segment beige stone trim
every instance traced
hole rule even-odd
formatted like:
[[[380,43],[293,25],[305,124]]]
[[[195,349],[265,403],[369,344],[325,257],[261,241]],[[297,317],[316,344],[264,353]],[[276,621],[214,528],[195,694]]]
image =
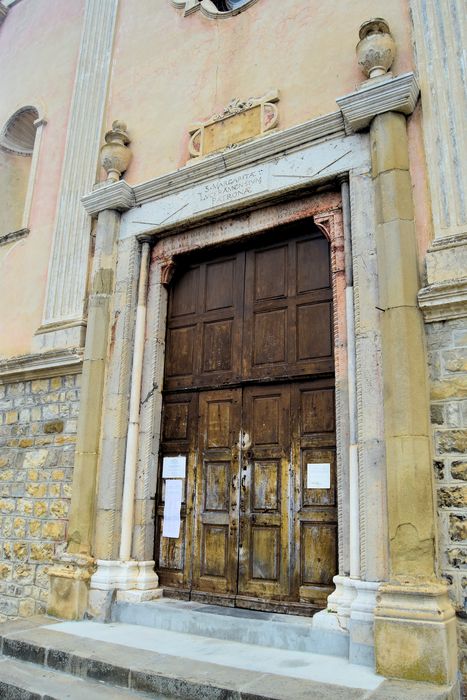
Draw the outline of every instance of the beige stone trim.
[[[136,202],[135,196],[133,188],[123,180],[111,184],[103,183],[92,192],[83,196],[82,201],[87,213],[96,217],[98,213],[106,209],[113,209],[119,211],[125,211],[135,206]]]
[[[451,0],[447,2],[435,2],[431,0],[411,0],[412,21],[423,108],[423,132],[431,192],[431,202],[436,238],[467,232],[467,174],[465,166],[465,154],[467,150],[467,139],[465,125],[465,116],[467,108],[462,52],[466,45],[465,26],[465,4],[460,0]]]
[[[375,116],[387,112],[399,112],[408,115],[412,113],[416,105],[419,93],[418,81],[413,73],[409,72],[396,77],[375,78],[364,83],[361,88],[350,94],[336,99],[344,117],[347,132],[349,133],[366,129]]]
[[[82,317],[86,288],[91,222],[81,203],[81,196],[91,190],[95,181],[105,103],[110,66],[118,0],[87,0],[67,138],[51,258],[50,259],[43,325]],[[75,333],[38,334],[35,339],[35,348],[65,346],[71,343],[79,344],[82,338],[78,327]]]
[[[83,359],[82,350],[78,349],[50,351],[45,353],[31,354],[16,357],[0,361],[0,385],[10,383],[16,381],[22,381],[60,376],[80,373],[82,369],[82,363]]]

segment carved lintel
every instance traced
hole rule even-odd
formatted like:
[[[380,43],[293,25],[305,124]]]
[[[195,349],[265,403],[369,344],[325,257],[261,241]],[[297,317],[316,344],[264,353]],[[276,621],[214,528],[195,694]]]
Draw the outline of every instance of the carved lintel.
[[[274,129],[277,125],[279,116],[276,104],[279,100],[279,90],[273,90],[260,97],[252,97],[246,100],[235,98],[220,112],[213,114],[207,121],[194,124],[189,129],[190,136],[189,151],[191,157],[200,157],[224,149],[232,147],[247,140],[258,137]]]
[[[167,288],[170,284],[173,278],[176,266],[174,260],[170,259],[163,264],[161,268],[161,284]]]

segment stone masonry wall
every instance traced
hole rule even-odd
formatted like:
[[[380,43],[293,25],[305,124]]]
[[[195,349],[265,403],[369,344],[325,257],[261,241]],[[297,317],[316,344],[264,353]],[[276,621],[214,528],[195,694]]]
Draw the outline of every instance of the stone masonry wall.
[[[431,414],[434,442],[434,466],[437,494],[439,533],[439,560],[442,573],[451,585],[451,595],[458,613],[459,646],[461,651],[460,666],[464,681],[464,697],[467,697],[467,322],[465,318],[460,320],[431,323],[426,325],[431,379]]]
[[[48,593],[47,567],[64,546],[70,497],[78,412],[80,374],[53,378],[18,382],[0,386],[0,621],[17,616],[24,617],[44,612]]]

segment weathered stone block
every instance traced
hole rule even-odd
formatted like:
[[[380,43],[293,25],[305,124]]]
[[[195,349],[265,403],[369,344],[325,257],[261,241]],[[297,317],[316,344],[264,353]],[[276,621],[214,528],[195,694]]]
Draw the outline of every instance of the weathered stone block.
[[[451,566],[458,568],[462,568],[467,567],[467,548],[456,547],[448,550],[448,560]]]
[[[30,520],[29,523],[28,528],[29,532],[29,536],[35,538],[39,537],[41,532],[41,528],[42,524],[41,521],[35,520]]]
[[[451,540],[456,541],[460,541],[467,540],[467,515],[463,515],[451,514],[449,517],[449,533]]]
[[[16,423],[18,420],[19,416],[18,411],[12,410],[8,411],[5,415],[5,420],[6,424],[10,425]]]
[[[69,504],[65,501],[61,500],[57,500],[51,504],[50,509],[51,514],[57,518],[62,519],[66,517],[68,513]]]
[[[10,580],[12,576],[12,574],[13,568],[11,564],[1,563],[0,566],[0,579],[3,580]]]
[[[46,543],[40,543],[36,544],[31,544],[31,561],[41,561],[52,560],[54,553],[54,545]]]
[[[59,433],[63,432],[64,426],[64,422],[61,420],[57,420],[53,421],[50,421],[44,424],[44,432],[47,433]]]
[[[443,487],[438,489],[438,507],[443,508],[453,507],[460,508],[467,506],[467,486],[454,486],[452,487]]]
[[[43,538],[47,539],[58,540],[63,540],[65,536],[65,523],[61,522],[48,522],[43,524],[42,530],[42,534]]]
[[[467,372],[467,347],[459,348],[447,350],[443,353],[443,358],[445,370],[449,372]]]
[[[31,452],[29,452],[25,455],[23,465],[25,469],[42,467],[45,463],[47,458],[48,452],[46,449],[41,449]]]
[[[31,382],[31,390],[33,394],[47,392],[49,389],[49,380],[47,379],[41,379],[39,380],[35,380]]]
[[[467,461],[454,461],[451,465],[451,474],[454,479],[463,480],[467,481]]]
[[[27,494],[31,497],[38,498],[45,498],[47,491],[47,485],[43,483],[37,484],[27,484],[26,489]]]
[[[431,423],[437,425],[441,425],[444,423],[444,419],[443,404],[433,404],[430,408],[430,413]]]
[[[461,430],[436,430],[435,435],[438,453],[462,453],[467,452],[467,431]]]

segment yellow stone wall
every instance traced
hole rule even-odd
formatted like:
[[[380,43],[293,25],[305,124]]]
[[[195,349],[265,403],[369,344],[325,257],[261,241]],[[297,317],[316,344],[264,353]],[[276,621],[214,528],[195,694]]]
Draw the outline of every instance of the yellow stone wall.
[[[66,534],[73,468],[79,398],[80,375],[68,376],[11,383],[0,387],[0,622],[8,617],[27,616],[44,612],[49,585],[47,568],[63,548]]]

